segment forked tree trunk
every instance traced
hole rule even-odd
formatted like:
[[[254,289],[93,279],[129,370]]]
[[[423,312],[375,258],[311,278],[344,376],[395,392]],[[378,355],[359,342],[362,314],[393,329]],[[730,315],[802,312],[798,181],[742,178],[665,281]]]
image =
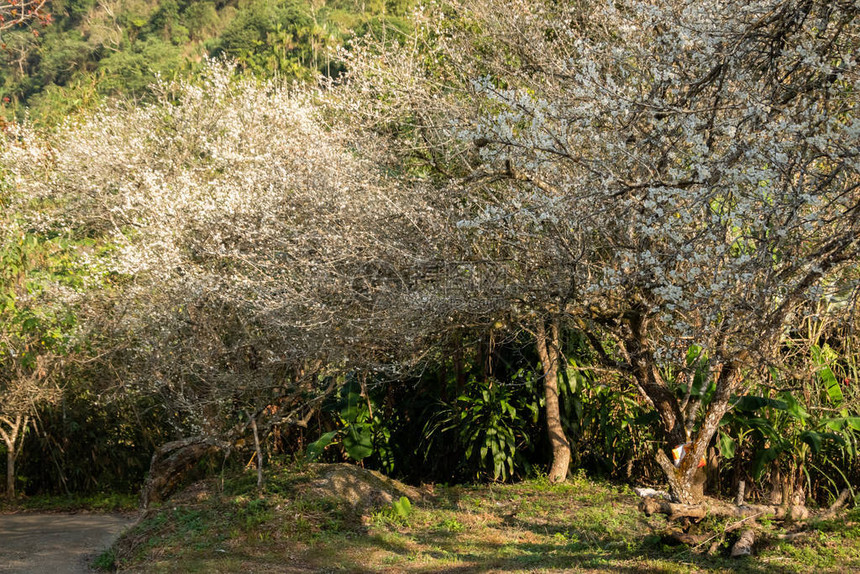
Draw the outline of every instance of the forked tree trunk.
[[[16,493],[15,488],[15,482],[16,474],[15,469],[17,457],[21,450],[23,445],[23,438],[24,430],[30,421],[28,416],[19,415],[13,420],[4,417],[2,422],[6,424],[9,428],[7,431],[0,428],[0,434],[7,448],[6,494],[7,499],[13,499]]]
[[[537,322],[536,336],[537,350],[541,362],[544,379],[545,409],[547,424],[548,435],[552,450],[552,462],[548,477],[551,482],[559,482],[565,480],[567,476],[571,457],[569,442],[565,435],[561,420],[558,393],[558,365],[560,340],[557,320],[552,323],[549,336],[547,336],[546,327],[542,319]]]
[[[733,369],[726,377],[718,377],[716,391],[705,411],[705,415],[697,431],[689,434],[689,446],[686,450],[686,455],[677,467],[662,448],[657,451],[657,461],[667,478],[670,493],[677,503],[696,504],[703,500],[706,477],[705,468],[700,468],[699,463],[706,454],[709,444],[719,428],[719,424],[729,405],[729,398],[735,385],[731,383],[735,373]],[[678,444],[671,444],[669,448],[675,448]]]
[[[734,358],[712,367],[715,391],[706,407],[697,430],[694,431],[701,402],[690,397],[682,403],[663,377],[649,338],[649,319],[645,314],[635,313],[628,320],[630,335],[624,342],[627,349],[626,371],[634,378],[641,394],[645,396],[655,409],[661,422],[665,444],[657,453],[657,461],[668,481],[670,493],[677,503],[695,504],[701,501],[704,495],[705,475],[704,469],[698,467],[699,462],[706,455],[708,447],[729,407],[731,395],[742,385],[741,366],[748,357],[746,352],[737,353]],[[686,455],[677,467],[667,454],[673,449],[687,442]]]

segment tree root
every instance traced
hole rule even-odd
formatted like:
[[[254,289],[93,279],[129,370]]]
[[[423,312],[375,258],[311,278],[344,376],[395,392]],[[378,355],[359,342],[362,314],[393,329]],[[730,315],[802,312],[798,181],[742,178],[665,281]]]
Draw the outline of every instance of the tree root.
[[[674,503],[657,497],[644,498],[640,503],[639,507],[646,515],[665,514],[670,521],[678,521],[689,524],[690,519],[697,522],[708,516],[724,518],[739,518],[739,520],[726,526],[722,531],[716,534],[696,534],[688,532],[686,527],[671,529],[667,535],[676,541],[695,547],[700,547],[710,542],[707,553],[714,554],[724,542],[727,534],[744,528],[731,550],[731,557],[750,556],[756,540],[757,527],[756,520],[760,518],[769,520],[794,522],[799,529],[794,532],[782,534],[764,535],[763,539],[790,541],[801,539],[809,535],[814,527],[809,523],[833,519],[846,504],[850,497],[850,489],[844,489],[830,507],[816,514],[811,514],[805,506],[775,505],[738,505],[711,499],[696,505]]]
[[[850,490],[846,488],[841,491],[839,495],[832,505],[825,511],[816,516],[816,519],[821,520],[829,520],[835,517],[841,508],[847,503],[850,496]]]

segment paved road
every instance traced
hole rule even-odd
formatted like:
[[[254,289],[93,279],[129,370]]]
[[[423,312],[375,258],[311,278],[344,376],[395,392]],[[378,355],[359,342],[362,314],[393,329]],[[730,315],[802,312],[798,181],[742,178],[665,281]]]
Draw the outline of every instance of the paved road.
[[[89,572],[88,562],[110,545],[123,530],[134,522],[134,517],[118,514],[55,514],[24,513],[20,514],[0,514],[0,574],[81,574]]]

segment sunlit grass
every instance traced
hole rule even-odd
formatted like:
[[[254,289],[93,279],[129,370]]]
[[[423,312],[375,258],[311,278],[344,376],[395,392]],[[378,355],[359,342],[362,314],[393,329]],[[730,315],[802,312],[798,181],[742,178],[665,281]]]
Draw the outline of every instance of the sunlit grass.
[[[728,558],[728,542],[710,557],[701,550],[673,543],[665,536],[668,524],[663,516],[647,517],[637,509],[638,499],[627,488],[578,476],[559,486],[538,479],[510,485],[436,487],[424,501],[415,501],[407,512],[385,507],[360,512],[334,496],[308,496],[308,474],[284,470],[272,473],[265,495],[255,493],[253,477],[239,476],[228,482],[219,494],[214,481],[206,484],[212,495],[184,505],[169,503],[152,513],[124,538],[114,551],[120,571],[139,572],[341,572],[561,572],[566,571],[737,572],[791,572],[860,571],[860,513],[854,511],[844,520],[825,523],[819,531],[800,542],[760,544],[754,557],[737,560]]]

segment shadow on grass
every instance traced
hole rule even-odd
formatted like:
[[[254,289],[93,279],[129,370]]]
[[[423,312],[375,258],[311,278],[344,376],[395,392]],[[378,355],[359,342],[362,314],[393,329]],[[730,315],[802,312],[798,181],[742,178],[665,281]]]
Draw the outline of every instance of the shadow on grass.
[[[719,570],[766,574],[786,571],[786,567],[759,562],[754,558],[731,559],[724,555],[709,556],[697,553],[686,546],[665,544],[662,538],[654,533],[625,536],[609,533],[598,524],[577,525],[573,516],[573,524],[549,523],[517,517],[497,517],[500,530],[489,531],[483,539],[467,532],[451,532],[443,529],[429,530],[411,529],[408,536],[412,543],[395,544],[379,535],[368,535],[365,544],[403,557],[403,567],[391,570],[428,574],[437,572],[474,573],[534,570],[560,570],[622,572],[671,572]],[[436,508],[456,509],[459,497],[447,501],[437,500]],[[422,556],[440,562],[433,565],[407,564]]]
[[[734,559],[696,554],[681,545],[668,551],[651,549],[644,540],[623,546],[617,541],[587,543],[579,541],[558,544],[509,541],[504,543],[484,542],[470,542],[467,549],[459,549],[456,536],[450,532],[416,534],[413,539],[423,546],[434,549],[421,552],[428,557],[455,563],[414,568],[409,568],[410,572],[426,574],[441,572],[458,573],[476,573],[539,569],[580,570],[630,573],[647,571],[654,572],[673,572],[693,570],[717,570],[767,574],[786,571],[784,566],[780,567],[756,562],[754,558]],[[390,552],[404,556],[411,551],[372,536],[368,542]]]

